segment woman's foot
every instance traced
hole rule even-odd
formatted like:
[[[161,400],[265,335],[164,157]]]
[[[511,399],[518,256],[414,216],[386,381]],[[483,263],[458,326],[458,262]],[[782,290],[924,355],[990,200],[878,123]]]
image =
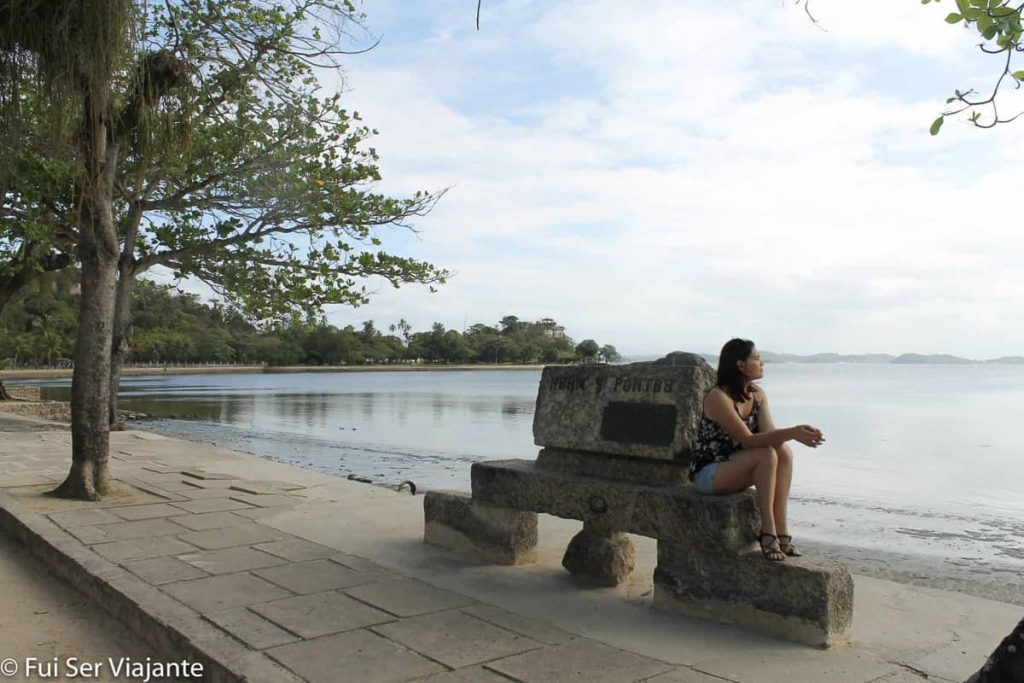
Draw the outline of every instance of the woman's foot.
[[[780,550],[786,555],[790,557],[800,557],[803,555],[792,542],[792,536],[788,534],[780,534],[776,537],[778,538]]]
[[[779,537],[773,534],[762,532],[757,539],[764,557],[770,561],[783,561],[787,558],[780,545]],[[769,539],[766,544],[765,538]]]

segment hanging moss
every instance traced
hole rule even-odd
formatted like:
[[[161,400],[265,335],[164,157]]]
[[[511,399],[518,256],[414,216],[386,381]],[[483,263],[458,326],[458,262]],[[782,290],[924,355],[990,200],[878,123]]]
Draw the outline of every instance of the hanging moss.
[[[15,148],[30,116],[27,105],[35,96],[45,102],[45,107],[34,107],[44,113],[50,139],[55,143],[64,143],[66,155],[74,155],[75,122],[83,119],[85,97],[108,92],[132,45],[139,18],[138,10],[133,0],[0,0],[0,134],[4,139],[2,156]],[[109,113],[92,109],[91,116],[104,116]],[[0,158],[1,165],[8,158]]]

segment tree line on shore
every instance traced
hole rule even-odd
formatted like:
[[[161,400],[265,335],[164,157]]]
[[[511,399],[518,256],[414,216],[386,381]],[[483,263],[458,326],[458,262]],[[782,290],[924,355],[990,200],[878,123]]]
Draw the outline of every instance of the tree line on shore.
[[[181,293],[170,287],[142,279],[133,295],[133,327],[128,338],[127,362],[136,364],[189,363],[228,363],[282,365],[352,365],[409,362],[440,363],[565,363],[590,360],[615,362],[621,359],[615,348],[588,339],[576,344],[552,318],[534,322],[521,321],[515,316],[504,316],[496,325],[475,324],[462,331],[447,329],[439,322],[426,331],[414,331],[404,319],[383,327],[368,319],[359,327],[295,322],[260,328],[234,308],[204,303],[194,294]],[[76,274],[71,268],[26,291],[5,307],[0,317],[0,357],[8,367],[60,367],[69,363],[78,323],[77,312]]]

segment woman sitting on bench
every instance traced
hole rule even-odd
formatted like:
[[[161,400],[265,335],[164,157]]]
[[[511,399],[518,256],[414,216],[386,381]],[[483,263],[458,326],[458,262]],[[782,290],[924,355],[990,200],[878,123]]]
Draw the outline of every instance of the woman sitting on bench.
[[[763,376],[763,362],[752,341],[737,338],[729,340],[722,348],[718,365],[716,386],[706,396],[696,439],[692,443],[692,461],[689,474],[696,491],[705,494],[730,494],[755,485],[762,526],[758,541],[767,560],[782,561],[788,556],[801,556],[788,530],[787,508],[793,469],[793,455],[785,442],[795,440],[814,449],[825,441],[822,431],[806,424],[777,430],[772,420],[765,392],[754,383]]]

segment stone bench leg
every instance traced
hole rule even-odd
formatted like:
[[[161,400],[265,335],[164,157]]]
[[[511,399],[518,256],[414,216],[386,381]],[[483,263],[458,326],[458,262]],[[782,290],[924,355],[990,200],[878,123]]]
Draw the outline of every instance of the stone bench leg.
[[[635,567],[635,546],[626,534],[601,528],[589,522],[585,522],[582,530],[573,537],[568,546],[562,561],[562,566],[571,573],[589,577],[610,585],[617,585],[626,579]]]
[[[736,624],[795,641],[825,647],[848,640],[853,611],[853,580],[845,566],[830,560],[810,558],[788,558],[783,562],[769,562],[757,551],[734,556],[703,552],[693,547],[658,541],[658,563],[654,577],[654,607],[669,611]]]
[[[471,559],[487,563],[510,565],[526,564],[536,561],[537,529],[537,513],[505,509],[474,502],[469,495],[455,492],[429,491],[424,497],[425,527],[424,542],[446,548]]]

